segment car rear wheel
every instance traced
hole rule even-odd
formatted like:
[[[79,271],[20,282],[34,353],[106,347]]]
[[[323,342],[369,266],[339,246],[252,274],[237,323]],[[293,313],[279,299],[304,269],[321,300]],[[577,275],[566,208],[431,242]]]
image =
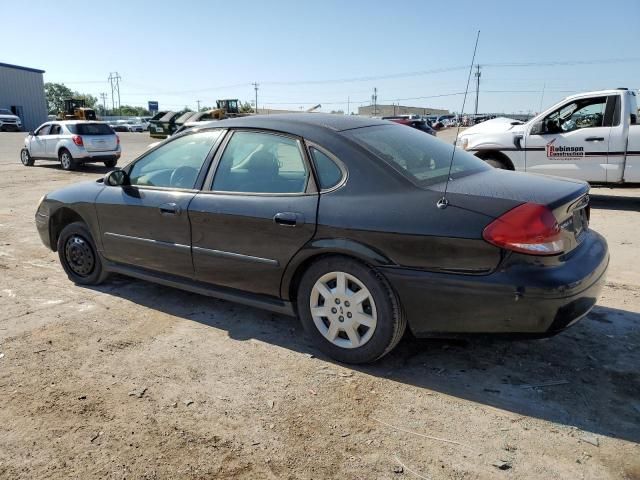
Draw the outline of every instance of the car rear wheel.
[[[95,244],[89,231],[85,224],[81,222],[74,222],[63,228],[58,238],[57,245],[57,249],[61,263],[70,280],[77,284],[90,285],[96,285],[101,283],[107,278],[107,273],[103,267],[102,261],[95,247]]]
[[[21,163],[25,166],[33,166],[34,164],[34,159],[30,156],[29,151],[25,148],[24,147],[21,151],[20,157],[21,159]]]
[[[77,168],[77,161],[74,159],[69,151],[65,149],[61,149],[59,153],[59,159],[63,170],[73,170]]]
[[[117,162],[117,160],[108,160],[104,162],[104,165],[108,168],[113,168],[116,166]]]
[[[406,322],[395,294],[384,278],[372,268],[351,258],[337,256],[324,258],[311,265],[302,278],[298,289],[297,304],[299,314],[304,327],[314,340],[320,350],[336,360],[347,363],[368,363],[380,358],[392,350],[400,340],[406,328]]]

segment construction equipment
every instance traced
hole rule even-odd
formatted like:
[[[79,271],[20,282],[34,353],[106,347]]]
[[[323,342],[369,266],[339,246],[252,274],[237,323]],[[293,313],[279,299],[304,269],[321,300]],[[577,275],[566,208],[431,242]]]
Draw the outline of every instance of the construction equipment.
[[[63,111],[58,112],[56,119],[59,120],[96,120],[95,110],[87,107],[84,99],[64,99],[64,107]]]

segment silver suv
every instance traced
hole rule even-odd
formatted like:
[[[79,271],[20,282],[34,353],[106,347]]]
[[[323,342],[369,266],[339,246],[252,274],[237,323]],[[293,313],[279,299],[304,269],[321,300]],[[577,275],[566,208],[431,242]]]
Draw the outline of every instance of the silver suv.
[[[83,163],[94,162],[102,162],[109,168],[115,167],[121,155],[120,139],[108,124],[102,122],[90,121],[70,120],[66,121],[54,121],[45,123],[33,132],[29,132],[24,142],[25,147],[21,151],[21,162],[26,166],[32,166],[35,160],[58,160],[64,170],[73,170]]]

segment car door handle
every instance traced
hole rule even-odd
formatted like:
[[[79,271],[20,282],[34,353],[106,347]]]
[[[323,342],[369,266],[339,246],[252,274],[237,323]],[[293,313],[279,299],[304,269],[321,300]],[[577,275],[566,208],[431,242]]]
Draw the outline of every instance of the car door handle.
[[[172,203],[167,203],[163,204],[158,207],[162,215],[178,215],[182,212],[181,211],[180,207],[175,203],[171,202]]]
[[[584,140],[588,142],[600,141],[604,141],[604,137],[588,137]]]
[[[276,224],[284,226],[293,227],[304,223],[304,219],[303,215],[298,213],[292,212],[282,212],[277,214],[272,218]]]

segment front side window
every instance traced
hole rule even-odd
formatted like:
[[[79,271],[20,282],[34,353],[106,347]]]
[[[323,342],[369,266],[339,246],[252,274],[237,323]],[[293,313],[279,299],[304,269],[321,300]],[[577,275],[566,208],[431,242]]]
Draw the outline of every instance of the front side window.
[[[161,146],[134,163],[129,172],[130,183],[133,185],[144,186],[169,187],[190,189],[194,188],[197,177],[210,151],[221,134],[221,130],[214,130],[182,136]]]
[[[39,136],[48,135],[50,130],[51,125],[47,124],[42,126],[35,132],[36,137],[37,136]]]
[[[445,181],[449,172],[454,147],[416,129],[401,125],[383,125],[348,130],[343,133],[415,183],[421,186],[428,186]],[[456,149],[451,170],[451,178],[456,178],[491,169],[484,161],[460,149]]]
[[[548,115],[544,121],[544,133],[565,133],[580,129],[587,128],[599,127],[603,126],[605,109],[607,100],[607,96],[575,100],[565,105]]]
[[[306,189],[308,173],[301,151],[299,142],[292,138],[268,133],[250,132],[235,132],[228,144],[220,160],[211,189],[216,191],[258,193],[303,193]]]

